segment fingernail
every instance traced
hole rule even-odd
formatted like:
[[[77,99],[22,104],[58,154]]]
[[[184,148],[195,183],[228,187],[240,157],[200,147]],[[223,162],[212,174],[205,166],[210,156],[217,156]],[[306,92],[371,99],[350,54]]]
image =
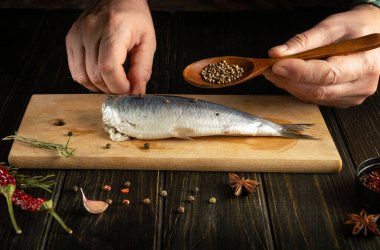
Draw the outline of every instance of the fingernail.
[[[281,52],[285,52],[288,48],[288,46],[284,44],[285,45],[280,45],[273,48],[273,50],[276,50]]]
[[[288,71],[285,67],[279,66],[276,67],[276,66],[272,68],[272,71],[277,75],[284,76],[282,77],[287,77],[288,75]]]

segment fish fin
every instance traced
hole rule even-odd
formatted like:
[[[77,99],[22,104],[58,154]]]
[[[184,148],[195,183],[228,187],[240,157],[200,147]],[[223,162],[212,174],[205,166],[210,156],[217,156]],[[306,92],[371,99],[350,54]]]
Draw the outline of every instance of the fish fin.
[[[281,136],[290,138],[301,139],[309,139],[314,140],[319,139],[310,135],[302,134],[300,132],[310,128],[315,124],[284,124],[282,125],[283,129],[281,132]]]
[[[194,133],[194,130],[190,128],[185,128],[177,127],[179,128],[175,128],[174,131],[176,135],[176,136],[174,137],[183,139],[194,140],[188,136]]]
[[[287,131],[303,131],[310,128],[316,124],[281,124],[282,127]]]
[[[282,131],[281,134],[282,137],[292,138],[296,139],[300,139],[315,140],[321,140],[318,138],[314,137],[310,135],[303,134],[292,131]]]

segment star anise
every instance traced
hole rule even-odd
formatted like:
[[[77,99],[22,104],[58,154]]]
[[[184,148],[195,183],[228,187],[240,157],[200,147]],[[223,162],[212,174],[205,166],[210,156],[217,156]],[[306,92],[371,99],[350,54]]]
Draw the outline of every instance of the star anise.
[[[261,184],[258,182],[253,180],[241,178],[237,175],[235,174],[229,173],[229,184],[233,190],[235,196],[240,196],[243,192],[249,194],[255,192],[256,187],[257,187]]]
[[[380,214],[375,214],[367,215],[367,213],[363,209],[358,216],[358,214],[348,214],[349,218],[348,220],[344,222],[344,224],[353,225],[354,225],[352,232],[352,235],[358,235],[362,230],[365,237],[366,235],[367,237],[367,232],[368,230],[377,236],[380,236],[380,231],[376,223],[380,216]]]

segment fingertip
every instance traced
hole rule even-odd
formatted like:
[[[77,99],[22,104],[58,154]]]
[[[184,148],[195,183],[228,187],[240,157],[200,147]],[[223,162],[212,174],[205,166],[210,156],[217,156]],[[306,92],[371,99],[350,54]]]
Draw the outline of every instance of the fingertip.
[[[141,84],[136,84],[132,86],[131,94],[137,95],[138,94],[145,94],[146,90],[146,82],[145,84],[143,83],[139,83]]]
[[[288,47],[286,44],[281,44],[283,45],[279,45],[272,48],[268,51],[269,56],[274,57],[278,57],[283,56],[288,54],[287,52],[289,48]]]
[[[144,67],[138,67],[138,65],[134,65],[129,71],[128,74],[128,78],[131,84],[132,90],[131,90],[133,94],[144,94],[146,90],[146,86],[151,76],[151,71]]]
[[[273,64],[272,70],[274,74],[284,77],[288,77],[289,73],[288,69],[284,66],[283,65],[275,64],[274,66]]]

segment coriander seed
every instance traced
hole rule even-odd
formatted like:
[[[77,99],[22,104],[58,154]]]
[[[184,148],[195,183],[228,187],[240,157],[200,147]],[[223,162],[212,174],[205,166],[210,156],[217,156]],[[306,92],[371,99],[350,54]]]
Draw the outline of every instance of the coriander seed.
[[[148,143],[144,143],[144,149],[148,150],[150,148],[150,144]]]
[[[200,74],[203,80],[208,81],[206,82],[221,84],[229,83],[232,81],[237,80],[243,77],[244,69],[238,65],[234,64],[229,64],[224,60],[220,62],[215,64],[210,64],[203,68]]]
[[[130,181],[126,181],[125,183],[124,181],[124,186],[126,187],[130,187],[131,186],[131,182]]]
[[[79,190],[78,185],[77,187],[76,185],[72,187],[72,189],[75,193],[76,192]]]
[[[160,193],[160,194],[162,197],[166,197],[167,195],[168,194],[166,190],[162,190]]]
[[[108,205],[111,205],[113,201],[111,200],[113,199],[107,199],[106,202]]]
[[[209,200],[209,203],[214,204],[215,204],[217,200],[216,199],[215,197],[211,197]]]
[[[195,201],[195,197],[191,195],[188,197],[188,201],[190,202],[194,202]]]

